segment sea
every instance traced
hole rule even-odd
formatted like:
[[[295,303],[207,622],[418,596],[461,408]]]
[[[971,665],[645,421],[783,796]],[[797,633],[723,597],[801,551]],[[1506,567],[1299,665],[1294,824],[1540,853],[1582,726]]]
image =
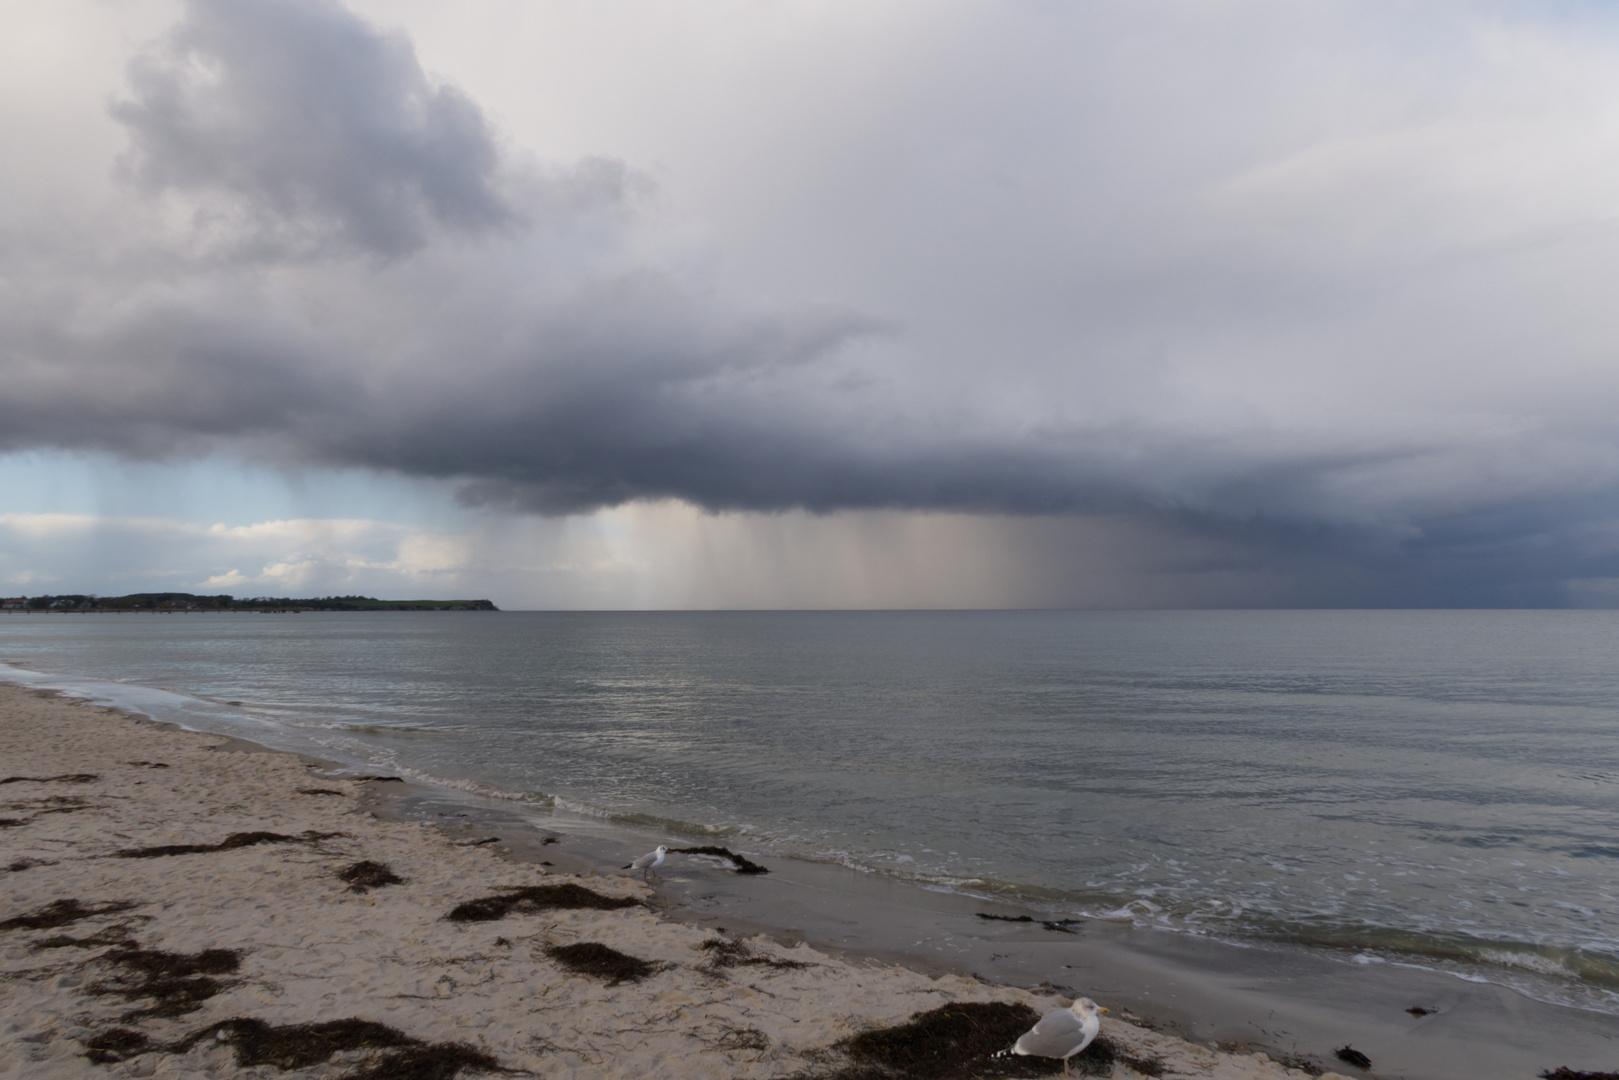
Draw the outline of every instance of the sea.
[[[1406,964],[1508,986],[1540,1001],[1619,1016],[1619,613],[1587,611],[1289,611],[1024,612],[368,613],[0,616],[0,679],[54,687],[173,721],[549,813],[561,811],[680,841],[828,863],[1069,917],[1121,920],[1166,933],[1284,944],[1358,961]]]

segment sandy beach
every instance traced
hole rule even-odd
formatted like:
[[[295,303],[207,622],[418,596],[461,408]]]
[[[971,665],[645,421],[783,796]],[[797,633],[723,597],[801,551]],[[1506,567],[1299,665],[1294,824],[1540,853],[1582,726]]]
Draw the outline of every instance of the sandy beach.
[[[662,917],[649,908],[655,889],[629,874],[595,875],[510,860],[482,837],[380,818],[367,808],[367,791],[389,783],[325,776],[320,763],[18,687],[0,685],[0,831],[5,903],[0,919],[0,1072],[21,1077],[174,1076],[447,1077],[457,1075],[736,1077],[1024,1076],[1061,1072],[1055,1061],[987,1056],[1022,1018],[1066,1005],[1070,999],[871,961],[857,962],[759,936],[740,937]],[[1100,1040],[1073,1062],[1076,1073],[1120,1077],[1284,1078],[1310,1075],[1259,1055],[1217,1052],[1109,1015]]]

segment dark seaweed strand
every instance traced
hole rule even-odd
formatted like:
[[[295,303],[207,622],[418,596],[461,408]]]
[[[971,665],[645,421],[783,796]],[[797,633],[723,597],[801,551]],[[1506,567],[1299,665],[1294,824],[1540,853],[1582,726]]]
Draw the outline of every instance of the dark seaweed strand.
[[[701,846],[695,847],[670,849],[670,854],[699,854],[725,858],[734,864],[735,872],[742,874],[758,874],[769,873],[768,869],[753,862],[747,858],[726,848],[717,846]]]
[[[328,1062],[339,1052],[372,1051],[374,1055],[341,1075],[340,1080],[452,1080],[463,1072],[509,1072],[490,1054],[463,1043],[426,1043],[379,1022],[356,1018],[279,1026],[254,1018],[240,1017],[211,1024],[172,1044],[154,1044],[141,1032],[119,1027],[98,1034],[87,1042],[89,1060],[108,1063],[150,1052],[184,1054],[201,1042],[230,1044],[238,1067],[269,1065],[283,1071],[306,1068]]]
[[[98,905],[86,906],[77,898],[64,898],[56,900],[33,912],[0,921],[0,931],[19,929],[31,930],[59,928],[86,918],[122,912],[141,905],[133,901],[117,901]]]
[[[509,890],[458,904],[444,917],[453,922],[474,922],[499,920],[511,913],[533,913],[548,909],[616,910],[641,905],[640,901],[631,897],[615,898],[606,896],[570,882],[564,884],[535,886]]]
[[[0,785],[22,782],[47,783],[53,782],[70,783],[87,783],[96,781],[100,779],[100,774],[78,773],[44,777],[13,776],[0,779]]]
[[[122,850],[112,853],[113,858],[153,858],[189,854],[217,852],[264,844],[285,843],[308,844],[346,835],[340,832],[323,832],[307,831],[297,836],[291,836],[267,832],[242,832],[229,834],[224,841],[214,844],[196,844],[166,845]]]
[[[701,948],[711,954],[708,967],[712,970],[742,966],[762,966],[774,969],[803,969],[812,965],[802,961],[786,960],[754,952],[744,942],[719,938],[712,938],[702,943]]]

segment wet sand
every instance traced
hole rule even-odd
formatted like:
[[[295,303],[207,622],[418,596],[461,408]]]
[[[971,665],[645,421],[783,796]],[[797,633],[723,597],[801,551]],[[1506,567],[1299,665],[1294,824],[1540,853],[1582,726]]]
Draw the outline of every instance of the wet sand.
[[[829,867],[783,860],[767,875],[741,878],[715,859],[671,858],[655,888],[615,870],[632,837],[583,823],[548,832],[499,809],[396,783],[357,779],[328,764],[9,685],[0,689],[0,1074],[24,1077],[432,1077],[527,1074],[550,1077],[759,1077],[900,1076],[1048,1075],[1053,1062],[988,1058],[972,1043],[931,1072],[855,1060],[860,1033],[892,1028],[919,1014],[993,1016],[1052,1010],[1082,992],[1113,1008],[1097,1046],[1074,1063],[1096,1075],[1270,1079],[1310,1075],[1275,1062],[1291,1038],[1320,1064],[1332,1048],[1310,1026],[1346,1009],[1300,980],[1296,1014],[1257,1022],[1251,1006],[1278,996],[1265,980],[1296,976],[1212,951],[1201,969],[1104,924],[1070,934],[976,918],[983,905]],[[1435,1020],[1462,1026],[1419,1028],[1442,1061],[1488,1017],[1437,997]],[[1531,1047],[1534,1071],[1505,1058],[1471,1076],[1526,1076],[1562,1063],[1586,1068],[1577,1040]],[[1381,990],[1342,983],[1354,1018]],[[1537,1020],[1504,1000],[1497,1022],[1509,1028]],[[1347,1075],[1463,1075],[1385,1070],[1374,1055],[1372,1073],[1338,1065]],[[1217,1051],[1174,1034],[1245,1044],[1239,1052]],[[1142,970],[1158,966],[1162,982],[1142,982]],[[1159,1031],[1128,1022],[1130,1013],[1154,1021]]]

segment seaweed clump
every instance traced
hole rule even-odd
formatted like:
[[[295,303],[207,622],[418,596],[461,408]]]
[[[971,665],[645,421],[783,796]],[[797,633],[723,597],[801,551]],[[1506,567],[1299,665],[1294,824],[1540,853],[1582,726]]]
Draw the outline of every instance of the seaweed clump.
[[[1046,1076],[1064,1071],[1060,1059],[1019,1056],[995,1056],[1004,1052],[1040,1018],[1029,1006],[1005,1003],[955,1003],[913,1015],[905,1024],[871,1030],[842,1040],[832,1047],[850,1061],[836,1072],[815,1074],[815,1080],[957,1080]],[[1069,1062],[1083,1075],[1110,1075],[1115,1060],[1121,1060],[1112,1044],[1102,1036]]]
[[[1040,1018],[1038,1014],[1026,1005],[957,1002],[914,1015],[906,1023],[864,1032],[834,1044],[856,1064],[839,1077],[858,1078],[903,1077],[909,1080],[945,1080],[973,1075],[1022,1075],[1046,1073],[1055,1062],[1044,1059],[996,1059],[990,1056],[1009,1047]],[[1016,1071],[998,1069],[999,1064],[1014,1067]],[[1033,1070],[1026,1067],[1040,1061]]]
[[[658,965],[627,955],[599,942],[584,942],[571,945],[546,947],[547,956],[571,972],[603,978],[611,985],[642,980],[658,970]]]
[[[549,909],[615,910],[640,905],[640,900],[628,897],[616,898],[606,896],[570,882],[565,884],[533,886],[506,890],[501,893],[464,902],[452,909],[445,917],[452,922],[477,922],[498,920],[513,912],[530,914]]]
[[[15,873],[41,866],[56,865],[55,861],[26,858],[22,858],[13,861],[4,869],[8,872]]]
[[[724,858],[730,861],[738,874],[760,874],[769,873],[768,869],[751,861],[746,857],[719,846],[702,846],[696,847],[670,849],[670,854],[690,854],[714,856]]]
[[[1565,1066],[1555,1070],[1545,1071],[1538,1074],[1543,1080],[1619,1080],[1619,1071],[1598,1072],[1574,1070]]]
[[[90,988],[92,994],[121,996],[127,1000],[150,999],[153,1005],[126,1013],[122,1018],[125,1022],[146,1017],[177,1017],[197,1010],[205,1001],[227,987],[227,983],[215,977],[235,973],[239,968],[241,953],[236,950],[214,948],[190,954],[155,950],[129,949],[106,954],[101,960],[124,970],[111,981],[100,983]]]
[[[322,840],[345,835],[339,832],[318,832],[311,830],[295,836],[262,831],[233,833],[217,844],[193,844],[165,845],[121,850],[112,854],[114,858],[152,858],[188,854],[216,852],[266,844],[284,843],[311,844]]]
[[[342,797],[346,794],[340,790],[327,788],[300,788],[296,789],[299,794],[315,796],[335,796]]]
[[[398,1030],[377,1022],[353,1018],[332,1021],[276,1026],[255,1018],[235,1018],[208,1027],[167,1048],[173,1052],[183,1052],[210,1038],[231,1044],[237,1066],[244,1067],[271,1065],[282,1070],[300,1069],[327,1062],[337,1053],[354,1050],[393,1049],[420,1043]]]
[[[464,1070],[479,1072],[507,1072],[492,1055],[464,1043],[414,1043],[384,1055],[343,1076],[339,1080],[451,1080]]]
[[[114,1028],[92,1037],[86,1044],[88,1051],[86,1057],[94,1063],[103,1064],[116,1063],[147,1052],[153,1048],[144,1033],[129,1028]]]
[[[152,1044],[144,1034],[128,1029],[111,1029],[88,1040],[89,1060],[100,1063],[116,1062],[147,1052],[185,1053],[201,1042],[219,1041],[231,1046],[238,1067],[269,1065],[284,1071],[323,1064],[342,1051],[374,1051],[372,1056],[341,1076],[341,1080],[452,1080],[463,1071],[508,1072],[491,1055],[463,1043],[425,1043],[385,1024],[357,1018],[277,1026],[255,1018],[236,1018],[206,1027],[173,1044]]]
[[[756,953],[743,942],[721,938],[711,938],[702,943],[701,948],[711,954],[707,966],[711,971],[742,966],[761,966],[779,970],[802,969],[811,965],[802,961],[787,960]]]
[[[59,928],[90,917],[122,912],[140,905],[132,901],[119,901],[98,905],[86,906],[76,898],[65,898],[56,900],[33,912],[0,921],[0,931],[16,929],[38,930]]]
[[[349,885],[349,891],[362,894],[373,888],[379,888],[390,885],[403,884],[404,880],[395,874],[387,864],[369,860],[364,860],[346,867],[337,874],[338,878]]]
[[[1369,1069],[1372,1063],[1368,1056],[1348,1045],[1335,1049],[1335,1056],[1341,1061],[1361,1069]]]
[[[1037,920],[1028,915],[1014,916],[999,915],[983,912],[978,912],[975,917],[985,920],[1019,923],[1039,923],[1044,929],[1071,934],[1077,933],[1071,927],[1084,921],[1077,919],[1049,920]]]
[[[87,937],[77,938],[66,935],[58,935],[35,942],[30,947],[30,951],[41,951],[49,949],[72,947],[89,949],[110,946],[129,948],[136,947],[128,932],[130,923],[126,921],[107,928]]]

